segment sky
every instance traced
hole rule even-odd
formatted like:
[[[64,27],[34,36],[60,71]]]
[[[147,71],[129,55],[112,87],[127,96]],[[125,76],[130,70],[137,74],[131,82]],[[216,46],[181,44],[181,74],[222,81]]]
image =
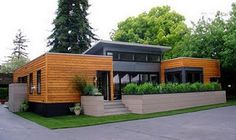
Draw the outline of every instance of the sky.
[[[0,64],[6,60],[6,56],[11,55],[12,50],[11,50],[14,46],[12,42],[16,34],[18,29],[21,29],[26,36],[29,41],[27,51],[31,60],[48,51],[49,47],[46,47],[47,41],[47,37],[50,35],[53,28],[52,22],[56,15],[55,14],[57,8],[57,4],[58,0],[0,0]],[[141,13],[149,10],[153,7],[167,5],[171,6],[171,9],[185,16],[187,25],[191,26],[191,21],[195,22],[204,15],[204,16],[209,17],[213,17],[218,10],[227,13],[231,10],[231,4],[236,1],[236,0],[88,0],[91,6],[88,10],[89,14],[88,18],[91,26],[94,28],[94,32],[98,37],[99,39],[110,40],[109,34],[113,29],[117,29],[117,23],[126,19],[131,16],[136,16]]]

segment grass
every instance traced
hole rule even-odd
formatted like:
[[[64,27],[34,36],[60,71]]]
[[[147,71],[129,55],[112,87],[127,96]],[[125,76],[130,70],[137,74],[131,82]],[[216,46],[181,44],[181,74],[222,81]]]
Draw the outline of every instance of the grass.
[[[140,114],[129,114],[117,115],[98,117],[94,117],[85,115],[75,116],[74,115],[55,117],[48,117],[50,118],[45,117],[29,112],[21,112],[15,113],[18,115],[24,118],[32,121],[45,127],[52,129],[70,128],[75,127],[81,127],[95,125],[118,122],[135,120],[153,118],[157,117],[168,116],[185,113],[194,112],[198,111],[205,110],[222,107],[236,105],[236,100],[231,100],[226,103],[210,105],[189,108],[162,112],[146,114],[138,115]]]

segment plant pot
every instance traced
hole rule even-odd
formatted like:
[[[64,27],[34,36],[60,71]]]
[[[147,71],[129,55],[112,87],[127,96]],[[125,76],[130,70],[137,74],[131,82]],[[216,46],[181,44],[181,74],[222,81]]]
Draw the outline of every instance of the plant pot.
[[[80,115],[81,111],[82,110],[74,110],[75,115]]]

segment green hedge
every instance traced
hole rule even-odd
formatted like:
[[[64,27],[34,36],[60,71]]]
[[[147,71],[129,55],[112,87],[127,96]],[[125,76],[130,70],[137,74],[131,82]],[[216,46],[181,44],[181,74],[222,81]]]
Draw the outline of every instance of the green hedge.
[[[8,97],[8,88],[0,88],[0,99],[7,99]]]
[[[157,94],[162,93],[160,94],[167,93],[178,93],[193,92],[212,91],[216,91],[221,90],[221,87],[219,83],[213,82],[211,83],[204,84],[202,83],[192,83],[194,84],[186,83],[182,83],[180,84],[176,83],[172,83],[156,85],[151,83],[146,83],[138,85],[133,83],[131,83],[125,86],[125,87],[123,90],[125,95],[134,95],[153,94]]]

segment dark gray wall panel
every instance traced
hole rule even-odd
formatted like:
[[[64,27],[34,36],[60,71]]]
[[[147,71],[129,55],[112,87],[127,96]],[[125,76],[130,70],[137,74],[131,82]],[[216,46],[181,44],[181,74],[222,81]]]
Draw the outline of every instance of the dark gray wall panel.
[[[133,62],[117,61],[113,61],[113,71],[123,71],[138,72],[160,72],[160,63],[149,63],[137,62]]]

